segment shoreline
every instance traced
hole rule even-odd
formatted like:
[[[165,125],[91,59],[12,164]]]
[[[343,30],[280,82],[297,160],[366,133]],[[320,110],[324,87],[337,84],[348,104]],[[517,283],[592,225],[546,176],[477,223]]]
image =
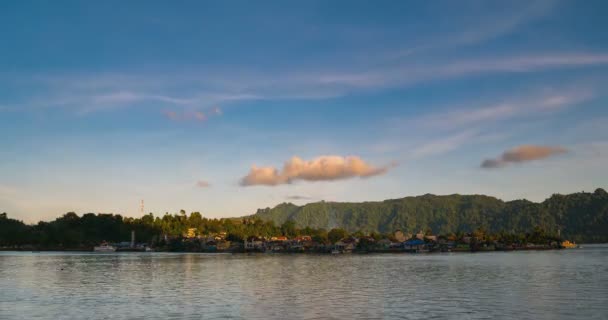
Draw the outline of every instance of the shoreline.
[[[291,252],[287,251],[281,252],[249,251],[236,250],[232,251],[228,250],[220,251],[171,251],[165,250],[143,251],[124,251],[102,252],[96,252],[92,250],[76,249],[68,249],[58,250],[50,249],[46,250],[14,249],[0,248],[0,252],[51,253],[91,253],[103,255],[116,254],[151,253],[179,253],[202,254],[233,254],[237,255],[241,254],[252,255],[343,255],[390,254],[413,254],[415,255],[453,253],[477,253],[500,252],[529,251],[555,251],[566,250],[569,248],[522,248],[502,250],[464,250],[434,251],[417,252],[413,251],[395,250],[358,251],[334,253],[330,252],[313,251],[299,252]],[[607,243],[594,243],[586,245],[598,245]]]

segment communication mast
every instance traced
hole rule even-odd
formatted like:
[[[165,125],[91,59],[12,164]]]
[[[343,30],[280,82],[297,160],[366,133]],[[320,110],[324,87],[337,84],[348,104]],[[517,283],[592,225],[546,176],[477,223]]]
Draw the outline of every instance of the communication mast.
[[[142,198],[140,205],[140,211],[142,217],[144,214],[144,201]]]

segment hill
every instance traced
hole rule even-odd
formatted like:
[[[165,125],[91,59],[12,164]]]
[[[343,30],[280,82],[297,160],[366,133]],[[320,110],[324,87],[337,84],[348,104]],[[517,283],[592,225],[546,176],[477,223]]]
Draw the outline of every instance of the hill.
[[[482,195],[460,195],[456,194],[441,196],[429,194],[375,202],[350,203],[328,202],[323,201],[299,206],[289,203],[282,203],[273,208],[259,209],[252,217],[274,222],[278,226],[291,219],[299,227],[324,228],[328,230],[334,228],[343,228],[352,232],[359,230],[366,232],[391,232],[398,229],[410,232],[429,229],[433,232],[443,234],[472,231],[479,228],[494,232],[506,231],[511,232],[527,232],[538,226],[548,231],[560,229],[563,236],[577,241],[594,242],[608,242],[608,193],[601,188],[592,193],[583,192],[564,195],[555,194],[541,203],[537,203],[526,200],[503,201],[493,197]]]

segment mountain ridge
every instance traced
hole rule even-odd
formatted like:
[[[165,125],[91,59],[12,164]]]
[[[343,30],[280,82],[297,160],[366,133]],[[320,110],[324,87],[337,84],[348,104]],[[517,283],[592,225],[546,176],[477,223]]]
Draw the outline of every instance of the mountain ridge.
[[[456,194],[444,195],[427,194],[379,201],[349,202],[318,201],[299,206],[289,202],[283,202],[272,208],[259,209],[251,217],[270,220],[279,225],[292,219],[298,227],[325,228],[325,229],[342,228],[352,232],[359,230],[367,232],[391,232],[398,229],[410,232],[425,230],[443,234],[461,232],[469,232],[479,228],[494,232],[506,231],[513,232],[527,232],[537,226],[552,232],[559,230],[564,235],[578,241],[608,241],[608,193],[601,187],[592,192],[581,192],[569,194],[555,194],[540,202],[534,202],[524,199],[504,201],[496,197],[481,194],[467,195]]]

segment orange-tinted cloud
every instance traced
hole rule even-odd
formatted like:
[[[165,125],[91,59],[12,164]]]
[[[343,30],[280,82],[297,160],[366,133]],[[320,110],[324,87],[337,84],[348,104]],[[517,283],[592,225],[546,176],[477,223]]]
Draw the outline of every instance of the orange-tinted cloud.
[[[171,120],[179,120],[179,118],[178,114],[174,111],[168,110],[164,110],[166,111],[163,111],[164,116]]]
[[[193,121],[202,122],[206,121],[210,117],[222,116],[222,110],[218,107],[214,107],[214,108],[205,112],[201,111],[184,111],[164,110],[163,115],[170,120],[175,121]]]
[[[200,188],[207,188],[211,186],[210,183],[204,180],[199,180],[198,182],[197,180],[196,186]]]
[[[481,168],[494,168],[503,167],[509,164],[544,159],[556,155],[566,153],[567,151],[564,147],[549,146],[522,145],[506,151],[499,157],[494,159],[486,159],[481,164]]]
[[[288,184],[298,180],[313,181],[324,181],[344,179],[355,177],[365,178],[386,173],[390,167],[375,167],[370,165],[358,157],[354,156],[343,157],[341,156],[321,156],[311,160],[307,161],[295,156],[285,163],[281,171],[273,167],[258,167],[254,165],[246,176],[241,179],[241,186],[262,185],[272,186],[283,184]]]
[[[197,120],[199,121],[203,121],[207,119],[206,115],[203,112],[197,111],[193,113],[193,117]]]

